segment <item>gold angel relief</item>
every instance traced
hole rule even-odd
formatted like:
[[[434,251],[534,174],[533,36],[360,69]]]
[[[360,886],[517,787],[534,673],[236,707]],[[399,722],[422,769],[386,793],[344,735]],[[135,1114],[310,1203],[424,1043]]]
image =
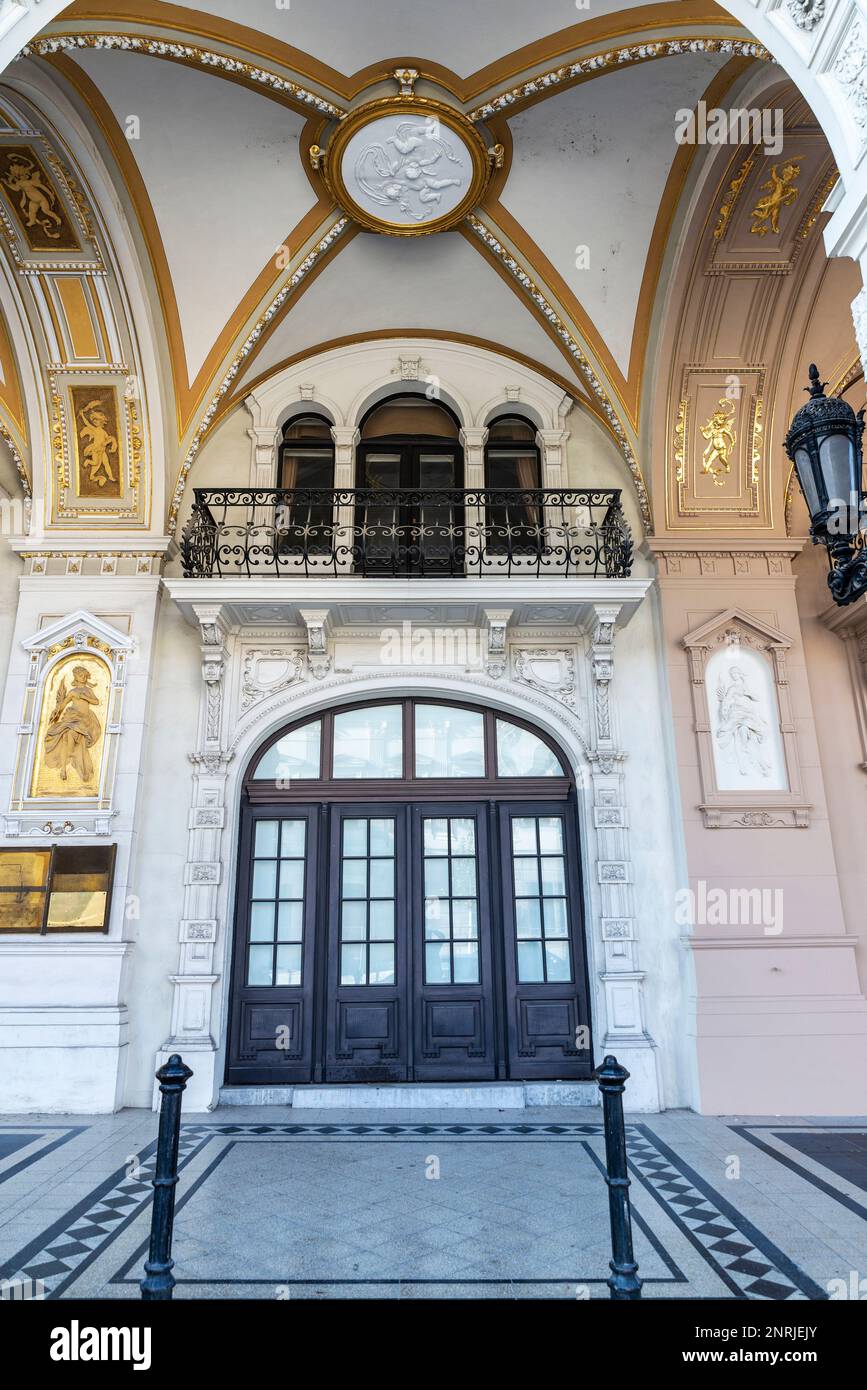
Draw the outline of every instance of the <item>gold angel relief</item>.
[[[705,424],[699,427],[701,434],[707,442],[703,455],[702,471],[713,479],[714,484],[720,487],[724,486],[724,474],[731,474],[732,456],[737,440],[734,429],[735,405],[732,399],[723,396],[719,401],[716,409]]]
[[[753,223],[750,228],[750,234],[764,236],[769,233],[779,234],[780,230],[779,220],[781,209],[794,203],[800,192],[794,185],[801,172],[801,163],[793,158],[781,165],[775,164],[771,166],[769,179],[761,185],[760,190],[765,196],[759,198],[751,213]]]
[[[59,663],[50,674],[44,690],[30,796],[56,798],[98,796],[109,684],[109,673],[103,662],[92,656],[73,656]]]

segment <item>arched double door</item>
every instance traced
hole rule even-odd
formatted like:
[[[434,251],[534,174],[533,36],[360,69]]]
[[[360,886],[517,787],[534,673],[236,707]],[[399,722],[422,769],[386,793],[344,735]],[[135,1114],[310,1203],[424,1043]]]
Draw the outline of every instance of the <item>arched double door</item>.
[[[582,918],[574,787],[562,754],[542,733],[496,712],[444,701],[385,699],[321,713],[280,733],[257,755],[244,784],[226,1079],[231,1084],[581,1078],[590,1074],[589,1004]]]

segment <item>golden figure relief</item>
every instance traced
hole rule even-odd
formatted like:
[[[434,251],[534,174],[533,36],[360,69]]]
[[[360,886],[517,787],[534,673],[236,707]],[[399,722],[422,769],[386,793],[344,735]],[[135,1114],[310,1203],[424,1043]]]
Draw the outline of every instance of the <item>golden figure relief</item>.
[[[760,198],[750,213],[754,223],[750,228],[751,234],[763,236],[770,232],[776,234],[780,233],[779,218],[781,209],[792,204],[798,198],[799,190],[793,185],[801,172],[801,163],[796,160],[786,161],[782,166],[775,164],[771,166],[769,179],[760,186],[760,192],[765,192],[766,196]]]
[[[117,397],[113,387],[71,387],[72,406],[74,415],[79,496],[87,498],[102,497],[120,497],[123,490],[122,486]]]
[[[707,442],[703,455],[703,472],[711,476],[716,486],[724,486],[723,473],[727,474],[731,472],[731,453],[736,443],[736,436],[733,427],[735,412],[734,402],[729,398],[723,397],[705,425],[700,426],[700,432]]]
[[[0,150],[0,182],[9,193],[11,205],[32,251],[57,250],[80,250],[80,243],[67,216],[59,195],[50,177],[33,151],[25,147],[2,146]]]
[[[109,673],[104,663],[95,657],[74,655],[60,662],[52,671],[45,686],[31,790],[31,796],[72,797],[98,795],[109,682]]]

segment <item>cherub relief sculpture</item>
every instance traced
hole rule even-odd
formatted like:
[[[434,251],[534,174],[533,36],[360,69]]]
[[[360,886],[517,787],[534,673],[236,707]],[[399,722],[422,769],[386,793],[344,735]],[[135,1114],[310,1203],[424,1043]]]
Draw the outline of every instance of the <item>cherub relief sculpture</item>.
[[[430,216],[441,201],[444,188],[461,186],[464,177],[449,177],[441,160],[456,165],[460,163],[450,143],[443,138],[437,120],[420,123],[407,120],[401,122],[385,143],[393,147],[394,156],[380,143],[368,145],[362,151],[356,163],[355,178],[360,189],[373,201],[381,205],[394,205],[419,222]]]
[[[771,773],[771,762],[765,752],[769,734],[769,725],[761,712],[759,699],[750,688],[745,671],[739,666],[731,666],[727,677],[721,676],[717,685],[718,724],[716,738],[720,749],[728,762],[734,764],[742,777],[757,775],[766,779]]]
[[[766,196],[759,199],[751,213],[753,224],[750,228],[751,234],[763,236],[770,232],[776,234],[780,233],[779,218],[781,209],[792,204],[798,198],[799,190],[793,185],[801,172],[801,163],[795,159],[784,163],[781,168],[777,163],[771,166],[769,180],[760,186],[760,191],[766,191]]]
[[[74,771],[83,784],[91,782],[95,774],[90,751],[102,735],[102,726],[92,707],[99,705],[100,700],[87,667],[75,664],[72,671],[72,684],[68,688],[64,677],[59,684],[54,707],[47,724],[44,739],[45,767],[58,770],[62,781],[67,782],[70,769]]]
[[[91,482],[102,488],[109,482],[114,483],[116,479],[110,455],[118,455],[118,440],[108,431],[109,419],[105,408],[98,398],[87,403],[78,413],[80,439],[84,445],[81,455],[82,462],[89,472]]]
[[[63,219],[55,210],[57,195],[44,178],[42,172],[33,162],[22,155],[16,155],[11,159],[6,172],[2,177],[2,182],[16,197],[25,228],[38,227],[44,235],[54,240],[60,240],[63,227]]]
[[[704,426],[700,426],[700,432],[707,442],[703,455],[703,472],[711,476],[716,486],[723,486],[722,473],[731,473],[731,453],[737,443],[733,425],[735,410],[734,401],[724,396]]]

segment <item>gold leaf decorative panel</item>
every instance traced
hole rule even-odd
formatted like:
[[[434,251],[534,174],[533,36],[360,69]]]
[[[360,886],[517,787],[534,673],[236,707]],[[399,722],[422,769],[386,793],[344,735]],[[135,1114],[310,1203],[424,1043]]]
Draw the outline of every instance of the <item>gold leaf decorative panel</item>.
[[[37,735],[37,744],[29,793],[32,798],[66,799],[71,797],[94,798],[99,797],[104,744],[108,717],[111,674],[105,662],[91,653],[75,653],[60,660],[51,670],[45,683]]]

